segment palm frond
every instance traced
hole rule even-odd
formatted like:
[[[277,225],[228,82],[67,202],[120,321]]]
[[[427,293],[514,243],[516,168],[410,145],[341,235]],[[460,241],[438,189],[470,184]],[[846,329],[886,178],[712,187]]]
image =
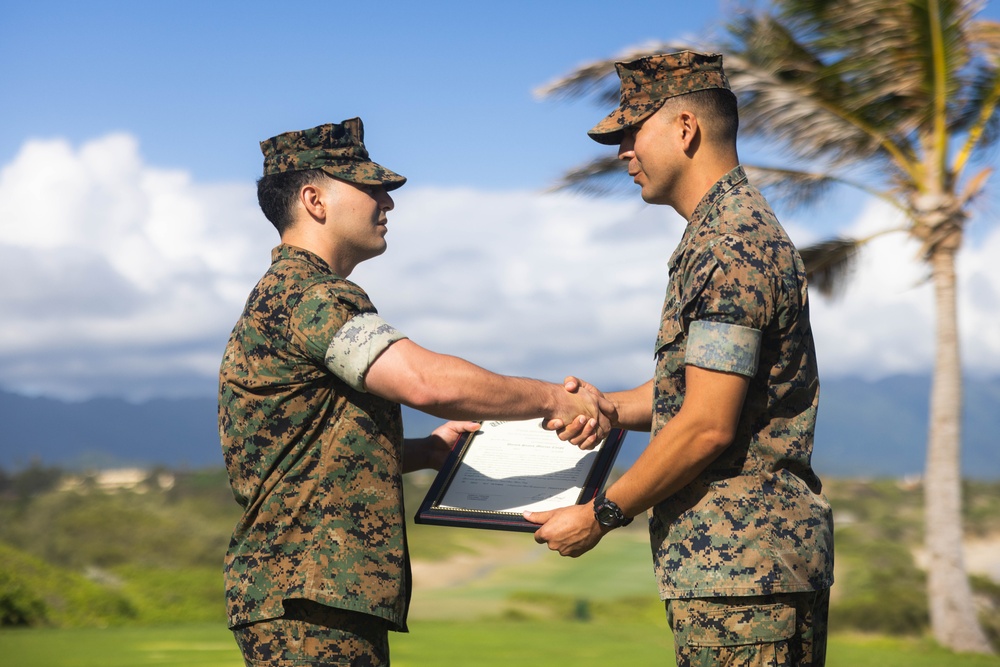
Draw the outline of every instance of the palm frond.
[[[862,173],[856,169],[850,179],[835,171],[809,171],[786,168],[778,168],[760,165],[744,164],[749,178],[754,185],[767,192],[769,200],[782,203],[791,208],[795,208],[815,203],[830,192],[834,186],[841,185],[863,192],[892,206],[905,211],[894,188],[879,189],[863,179]],[[894,176],[882,172],[879,179],[893,182]]]
[[[967,89],[963,107],[955,110],[949,121],[948,129],[954,136],[965,135],[965,139],[955,158],[954,167],[956,174],[960,174],[966,164],[990,147],[995,145],[1000,137],[1000,116],[997,111],[1000,100],[1000,68],[984,69],[980,71],[977,79],[970,83]]]
[[[944,72],[949,97],[962,91],[958,76],[969,60],[967,28],[980,3],[967,0],[826,0],[821,2],[793,0],[781,3],[780,21],[801,37],[807,48],[823,55],[824,62],[846,86],[853,99],[845,103],[853,106],[857,101],[870,112],[892,112],[893,108],[904,117],[929,119],[926,103],[935,92],[935,75]],[[935,62],[935,52],[943,59]],[[942,47],[938,53],[935,43]]]
[[[906,130],[900,132],[898,92],[874,76],[861,80],[838,67],[839,61],[829,64],[811,41],[819,39],[808,35],[801,37],[793,33],[790,27],[767,15],[745,17],[729,28],[735,39],[726,60],[731,84],[740,99],[742,124],[746,132],[776,140],[802,159],[820,158],[837,165],[891,155],[904,169],[915,161]]]
[[[732,52],[745,62],[748,76],[742,114],[749,132],[769,135],[797,148],[800,156],[817,153],[840,164],[887,156],[913,178],[919,178],[919,152],[929,147],[925,138],[936,135],[938,155],[947,153],[942,147],[951,130],[970,126],[978,118],[969,107],[973,81],[984,78],[976,57],[980,43],[995,37],[988,25],[974,31],[974,16],[983,4],[978,0],[782,0],[777,15],[759,14],[743,17],[731,26]],[[790,137],[787,123],[807,123]],[[793,94],[808,98],[809,102],[792,102],[787,98]],[[829,133],[831,141],[821,139]]]
[[[985,121],[982,113],[988,109],[996,94],[997,86],[1000,79],[1000,67],[984,67],[976,69],[971,75],[962,96],[961,105],[952,104],[952,108],[948,121],[948,130],[954,134],[964,134],[970,132],[980,123],[983,128],[977,132],[992,131],[995,135],[995,130],[988,129],[995,124],[993,115],[988,113]]]
[[[864,242],[853,239],[835,238],[800,249],[799,251],[805,265],[808,281],[822,294],[829,297],[837,297],[841,295],[856,265],[858,252]]]
[[[860,239],[852,239],[839,237],[808,246],[799,250],[806,269],[807,277],[822,294],[833,297],[840,295],[855,267],[857,258],[861,248],[875,239],[888,234],[912,231],[908,226],[882,229]]]
[[[547,190],[552,191],[569,191],[595,197],[627,195],[634,196],[635,190],[627,176],[627,163],[614,156],[607,156],[596,158],[582,166],[565,173],[559,181]]]
[[[963,206],[971,202],[980,196],[987,180],[992,174],[993,170],[990,166],[981,170],[970,179],[969,179],[960,195],[960,201]]]
[[[978,54],[986,61],[994,65],[1000,64],[1000,22],[980,19],[971,22],[969,30],[969,38],[973,51]]]
[[[633,47],[610,59],[599,60],[579,66],[567,75],[556,79],[536,88],[532,93],[538,98],[569,99],[587,97],[603,106],[617,106],[619,99],[619,81],[616,75],[615,63],[619,61],[627,61],[646,56],[670,51],[671,45],[661,42],[652,42]]]
[[[1000,23],[989,21],[973,21],[969,30],[972,48],[979,57],[974,65],[974,73],[963,98],[964,105],[958,107],[950,123],[950,130],[957,134],[967,134],[964,143],[955,160],[955,171],[960,173],[968,161],[973,160],[986,149],[996,144],[1000,136],[1000,118],[997,113],[998,103],[1000,99]]]
[[[784,204],[792,209],[813,203],[827,194],[837,180],[829,175],[757,165],[743,164],[751,184],[766,192],[770,201]]]

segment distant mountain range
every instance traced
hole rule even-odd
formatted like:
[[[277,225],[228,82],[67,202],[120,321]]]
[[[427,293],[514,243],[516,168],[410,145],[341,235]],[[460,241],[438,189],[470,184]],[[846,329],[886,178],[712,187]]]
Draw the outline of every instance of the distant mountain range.
[[[224,465],[216,432],[216,404],[213,398],[157,399],[137,404],[109,398],[70,402],[0,391],[0,468],[14,472],[35,463],[72,469],[102,468],[127,466],[185,468],[191,469]],[[873,381],[852,378],[823,380],[814,462],[821,476],[884,476],[899,477],[923,473],[928,420],[927,413],[930,379],[925,376],[899,376]],[[963,474],[976,479],[1000,479],[1000,378],[966,380],[963,444]],[[407,436],[423,436],[442,420],[404,408]],[[618,466],[630,466],[648,441],[648,434],[629,433],[619,457]]]

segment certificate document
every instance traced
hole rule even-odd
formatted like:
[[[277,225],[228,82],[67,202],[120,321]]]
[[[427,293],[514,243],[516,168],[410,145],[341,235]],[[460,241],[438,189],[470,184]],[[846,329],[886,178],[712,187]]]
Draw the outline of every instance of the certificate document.
[[[521,517],[523,511],[540,511],[591,501],[606,480],[624,435],[622,431],[616,429],[594,449],[586,451],[559,439],[556,433],[542,429],[542,419],[522,421],[484,421],[479,432],[463,436],[438,474],[416,517],[417,523],[511,530],[534,531],[537,527]]]

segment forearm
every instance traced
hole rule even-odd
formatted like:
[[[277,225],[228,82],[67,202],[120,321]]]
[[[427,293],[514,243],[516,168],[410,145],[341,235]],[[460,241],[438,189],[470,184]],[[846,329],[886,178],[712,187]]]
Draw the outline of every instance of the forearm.
[[[636,516],[679,491],[696,479],[725,449],[725,444],[717,437],[693,423],[685,423],[679,415],[665,426],[649,444],[634,464],[612,485],[606,490],[606,496],[618,504],[627,516]]]
[[[556,407],[555,392],[561,390],[558,386],[531,379],[497,375],[459,358],[440,355],[431,371],[419,373],[401,388],[398,394],[401,403],[439,417],[449,419],[473,419],[484,418],[517,420],[543,417],[555,413]]]
[[[444,464],[453,448],[464,434],[476,432],[480,426],[479,422],[468,421],[464,422],[452,421],[437,427],[428,437],[419,439],[405,439],[403,445],[402,473],[425,469],[439,470]]]
[[[622,429],[647,432],[651,430],[652,418],[653,386],[653,379],[648,382],[631,390],[619,392],[611,392],[607,394],[608,399],[614,403],[617,409],[617,419],[614,425]]]
[[[627,517],[632,517],[646,510],[690,484],[730,445],[735,436],[749,379],[737,375],[704,370],[689,365],[685,371],[685,398],[680,410],[660,430],[633,466],[605,491],[606,499],[615,502]],[[545,512],[526,512],[528,520],[541,525],[534,539],[565,556],[579,556],[594,547],[606,531],[597,521],[589,505],[573,505]],[[617,423],[634,425],[645,422],[645,415],[636,406],[647,399],[652,412],[652,382],[632,390],[613,395],[619,411],[625,413],[617,418]]]
[[[366,376],[366,388],[373,393],[442,418],[451,419],[493,418],[498,419],[527,419],[550,416],[559,411],[560,405],[568,402],[560,395],[565,393],[560,386],[536,380],[498,375],[457,357],[430,352],[409,341],[399,341],[388,348],[373,365]]]
[[[679,491],[697,478],[712,461],[728,448],[735,437],[749,380],[736,374],[713,372],[688,365],[685,374],[686,395],[680,410],[659,431],[636,462],[606,493],[607,497],[617,503],[628,516],[633,516],[646,510]]]

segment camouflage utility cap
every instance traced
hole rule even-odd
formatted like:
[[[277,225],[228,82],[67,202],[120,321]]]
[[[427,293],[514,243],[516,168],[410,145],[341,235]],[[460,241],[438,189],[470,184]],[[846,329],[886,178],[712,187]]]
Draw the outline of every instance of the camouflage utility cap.
[[[647,118],[660,108],[666,99],[680,95],[712,88],[731,89],[723,70],[721,54],[702,54],[690,51],[678,53],[653,55],[626,62],[616,62],[615,66],[621,82],[620,104],[618,108],[589,131],[588,135],[597,142],[608,145],[620,145],[625,130]]]
[[[393,190],[403,185],[407,179],[372,161],[364,144],[364,130],[362,120],[356,117],[337,124],[326,124],[305,130],[283,133],[260,143],[264,158],[264,176],[283,172],[319,169],[334,177],[357,184],[372,185],[384,185],[387,190]]]

